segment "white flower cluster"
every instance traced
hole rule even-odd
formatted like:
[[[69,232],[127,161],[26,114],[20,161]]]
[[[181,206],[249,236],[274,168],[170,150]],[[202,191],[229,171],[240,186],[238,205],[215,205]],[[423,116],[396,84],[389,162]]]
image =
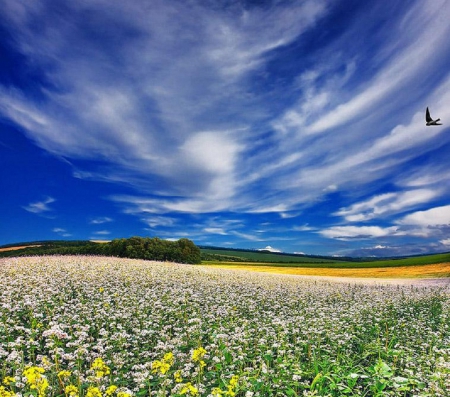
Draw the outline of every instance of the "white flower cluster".
[[[51,373],[52,368],[67,369],[82,382],[92,378],[91,362],[100,357],[109,364],[111,381],[126,387],[121,395],[144,394],[167,396],[179,393],[202,396],[215,395],[243,397],[301,395],[337,395],[341,389],[349,395],[375,395],[377,385],[382,384],[388,396],[420,395],[446,396],[450,376],[450,289],[350,285],[304,280],[294,277],[114,258],[54,256],[0,260],[0,358],[4,361],[3,376],[14,377],[28,365],[38,365]],[[157,360],[168,368],[156,373],[151,363]],[[47,388],[48,393],[60,393],[56,382]],[[206,351],[193,361],[192,355],[200,346]],[[169,365],[161,360],[169,352],[174,356]],[[23,392],[18,381],[13,391],[18,395]]]

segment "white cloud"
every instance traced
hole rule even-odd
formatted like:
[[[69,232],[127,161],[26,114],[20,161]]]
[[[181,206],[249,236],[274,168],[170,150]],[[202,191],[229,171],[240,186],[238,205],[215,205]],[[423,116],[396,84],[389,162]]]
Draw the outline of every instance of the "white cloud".
[[[450,205],[445,206],[437,207],[422,211],[418,211],[410,214],[400,219],[397,223],[401,225],[414,225],[425,226],[450,225]]]
[[[402,20],[404,33],[379,44],[381,50],[358,47],[351,50],[355,31],[362,23],[358,18],[345,34],[317,53],[318,60],[306,71],[298,63],[293,70],[293,84],[267,78],[275,55],[311,29],[328,11],[327,1],[282,2],[271,7],[243,7],[236,3],[225,10],[207,6],[202,2],[177,3],[155,0],[151,5],[159,12],[147,13],[142,2],[126,4],[120,1],[66,2],[69,12],[46,22],[47,3],[37,1],[25,8],[13,0],[5,0],[4,15],[12,21],[11,30],[19,51],[45,71],[49,86],[39,92],[43,100],[35,101],[23,92],[0,87],[0,114],[22,127],[36,143],[50,152],[72,159],[95,159],[100,166],[90,169],[76,169],[77,177],[130,185],[137,190],[136,197],[112,196],[127,212],[137,216],[175,212],[205,213],[228,210],[257,213],[278,212],[285,218],[332,192],[346,191],[350,185],[360,193],[375,179],[395,178],[397,167],[437,146],[444,129],[424,129],[422,101],[433,98],[433,113],[449,120],[450,78],[438,90],[430,89],[427,94],[408,99],[422,84],[423,73],[434,74],[433,61],[445,59],[446,51],[435,51],[436,47],[446,48],[449,24],[425,24],[450,7],[446,2],[430,3],[418,12],[419,4],[413,5],[409,17]],[[393,198],[376,204],[379,215],[397,211],[407,198]],[[93,41],[84,32],[90,22],[79,17],[86,13],[107,22],[102,30],[92,30]],[[353,221],[374,218],[369,209],[342,208]],[[374,57],[373,74],[369,79],[359,68],[358,57]],[[162,219],[147,217],[147,224],[154,228]],[[32,26],[42,22],[45,26],[37,35]],[[254,88],[255,83],[264,86],[264,91]]]
[[[359,239],[379,237],[383,237],[395,234],[398,229],[397,227],[388,227],[384,228],[377,226],[335,226],[318,232],[325,237],[343,240],[358,238]]]
[[[175,218],[164,216],[145,216],[141,218],[141,221],[146,224],[150,227],[152,228],[159,227],[168,227],[172,226],[178,222]],[[142,211],[137,211],[137,215],[138,213]]]
[[[215,211],[217,199],[238,196],[237,183],[234,173],[244,148],[239,138],[243,128],[267,115],[265,109],[259,109],[248,96],[247,75],[264,66],[274,50],[288,44],[310,28],[325,12],[325,1],[305,1],[271,8],[257,7],[245,10],[239,5],[221,9],[194,2],[189,5],[179,2],[176,6],[157,0],[151,6],[159,12],[147,12],[143,3],[127,4],[119,1],[67,3],[68,14],[59,14],[47,25],[47,5],[41,1],[31,8],[22,7],[12,0],[5,0],[4,13],[12,21],[11,28],[18,48],[38,66],[50,63],[55,66],[45,75],[59,90],[42,89],[44,100],[36,102],[19,91],[0,89],[0,113],[22,127],[38,145],[53,153],[73,159],[91,158],[103,163],[98,169],[76,170],[77,177],[131,184],[144,193],[154,193],[156,184],[163,194],[184,197],[174,206],[181,210],[200,211]],[[104,30],[91,30],[92,36],[101,35],[101,40],[89,40],[84,31],[90,20],[80,18],[85,12],[106,22]],[[38,35],[32,28],[34,20],[44,25]],[[202,192],[202,200],[195,199]],[[221,209],[228,203],[222,202]]]
[[[208,52],[210,58],[213,62],[221,65],[220,70],[222,74],[228,78],[239,76],[258,66],[262,61],[264,54],[279,47],[286,45],[314,24],[319,17],[326,11],[324,1],[314,1],[308,0],[297,4],[292,3],[290,7],[275,7],[269,10],[262,8],[244,12],[237,19],[235,14],[224,20],[213,19],[209,27],[211,35],[211,47]]]
[[[34,213],[39,214],[52,211],[52,210],[49,205],[50,204],[56,201],[55,199],[51,197],[47,197],[47,198],[41,201],[33,202],[23,207],[25,210]]]
[[[68,237],[72,236],[72,234],[66,231],[68,230],[61,228],[59,228],[57,227],[52,229],[53,232],[58,234],[63,237]]]
[[[228,234],[223,228],[217,227],[208,227],[203,229],[204,232],[210,234],[228,235]]]
[[[99,218],[92,219],[90,222],[90,224],[101,224],[108,223],[113,221],[113,219],[109,217],[97,217]]]
[[[230,234],[232,234],[243,239],[251,241],[263,241],[263,239],[252,234],[239,232],[237,231],[231,231]]]
[[[440,195],[442,192],[429,189],[417,189],[411,191],[391,193],[387,193],[375,196],[368,200],[354,204],[347,208],[340,209],[335,215],[341,216],[350,222],[359,222],[381,217],[381,216],[389,214],[389,215],[405,211],[410,208],[422,204],[426,204]]]
[[[107,230],[100,230],[102,231],[97,231],[93,233],[96,235],[107,235],[111,234],[111,232]]]
[[[306,225],[297,226],[292,228],[293,231],[309,231],[316,230],[316,228],[309,225],[310,224],[304,224]]]
[[[448,24],[433,24],[432,21],[441,14],[448,5],[443,1],[437,1],[424,7],[421,3],[417,3],[410,9],[409,17],[404,19],[402,29],[408,30],[409,34],[400,36],[398,40],[389,42],[383,49],[385,53],[379,54],[379,58],[385,58],[389,60],[373,78],[356,87],[353,94],[348,101],[339,103],[334,107],[329,109],[327,100],[321,100],[318,106],[314,107],[315,112],[311,112],[311,108],[305,108],[304,103],[309,101],[302,100],[299,106],[301,110],[289,109],[277,125],[282,129],[287,128],[302,128],[300,132],[310,134],[317,133],[365,118],[370,109],[383,105],[382,101],[389,96],[396,95],[409,84],[411,79],[427,71],[430,63],[440,55],[435,52],[435,46],[428,46],[431,41],[439,48],[446,46],[446,39],[450,31]],[[328,98],[337,93],[322,91],[316,92],[313,85],[325,71],[330,74],[326,66],[319,64],[318,69],[304,73],[308,78],[303,79],[302,83],[306,85],[309,91],[314,90],[313,99]],[[336,88],[334,82],[326,87]],[[354,64],[352,59],[353,67],[347,66],[350,70],[354,70]],[[395,25],[391,34],[395,34],[393,30],[399,28]],[[360,29],[359,21],[355,24]],[[344,44],[339,40],[339,47]],[[375,59],[378,63],[381,59]],[[346,78],[340,79],[345,82]],[[328,59],[326,65],[330,64]]]
[[[260,251],[267,251],[275,253],[277,253],[282,252],[278,249],[274,248],[269,245],[264,248],[260,249],[257,250]]]

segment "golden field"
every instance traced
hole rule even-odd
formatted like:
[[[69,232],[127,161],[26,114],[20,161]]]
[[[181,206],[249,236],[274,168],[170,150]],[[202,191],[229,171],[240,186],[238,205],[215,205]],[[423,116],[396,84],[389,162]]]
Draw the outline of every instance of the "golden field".
[[[373,268],[317,268],[295,267],[281,267],[266,265],[262,266],[244,263],[240,264],[232,263],[234,264],[225,263],[223,264],[203,264],[202,266],[235,270],[257,271],[261,272],[283,274],[311,276],[346,277],[371,278],[433,278],[450,277],[450,263],[446,263],[423,265]]]

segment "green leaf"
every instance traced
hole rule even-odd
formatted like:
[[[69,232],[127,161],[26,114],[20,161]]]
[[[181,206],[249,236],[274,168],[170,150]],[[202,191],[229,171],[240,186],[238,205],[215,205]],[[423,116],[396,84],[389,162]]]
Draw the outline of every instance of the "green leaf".
[[[322,377],[322,373],[318,373],[313,380],[310,386],[310,389],[313,390],[314,390],[314,388],[317,383]]]

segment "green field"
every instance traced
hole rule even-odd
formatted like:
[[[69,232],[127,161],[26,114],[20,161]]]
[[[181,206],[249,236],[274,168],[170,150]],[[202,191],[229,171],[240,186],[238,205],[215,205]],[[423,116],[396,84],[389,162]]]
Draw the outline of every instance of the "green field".
[[[212,255],[210,260],[204,260],[203,263],[208,264],[230,262],[230,264],[237,262],[244,263],[251,263],[260,266],[297,267],[341,268],[369,268],[384,267],[407,266],[433,264],[450,262],[450,253],[446,253],[430,255],[383,259],[367,258],[345,258],[345,260],[329,257],[322,257],[281,254],[264,252],[252,251],[209,249],[201,249],[202,254]],[[233,261],[225,259],[230,257],[236,258]]]
[[[212,257],[212,260],[234,261],[239,262],[247,261],[251,262],[284,263],[334,263],[339,262],[342,260],[337,260],[330,257],[312,256],[265,252],[245,250],[210,249],[206,248],[201,248],[202,257],[203,256],[207,255]]]
[[[343,269],[374,268],[423,265],[442,263],[450,263],[450,253],[394,258],[367,258],[339,257],[307,255],[301,255],[239,249],[230,249],[215,247],[200,247],[202,264],[251,264],[259,266],[268,266],[298,268],[339,268]],[[5,245],[0,247],[0,257],[47,255],[61,254],[98,255],[105,255],[104,250],[100,250],[106,245],[88,241],[38,241],[32,242]]]

